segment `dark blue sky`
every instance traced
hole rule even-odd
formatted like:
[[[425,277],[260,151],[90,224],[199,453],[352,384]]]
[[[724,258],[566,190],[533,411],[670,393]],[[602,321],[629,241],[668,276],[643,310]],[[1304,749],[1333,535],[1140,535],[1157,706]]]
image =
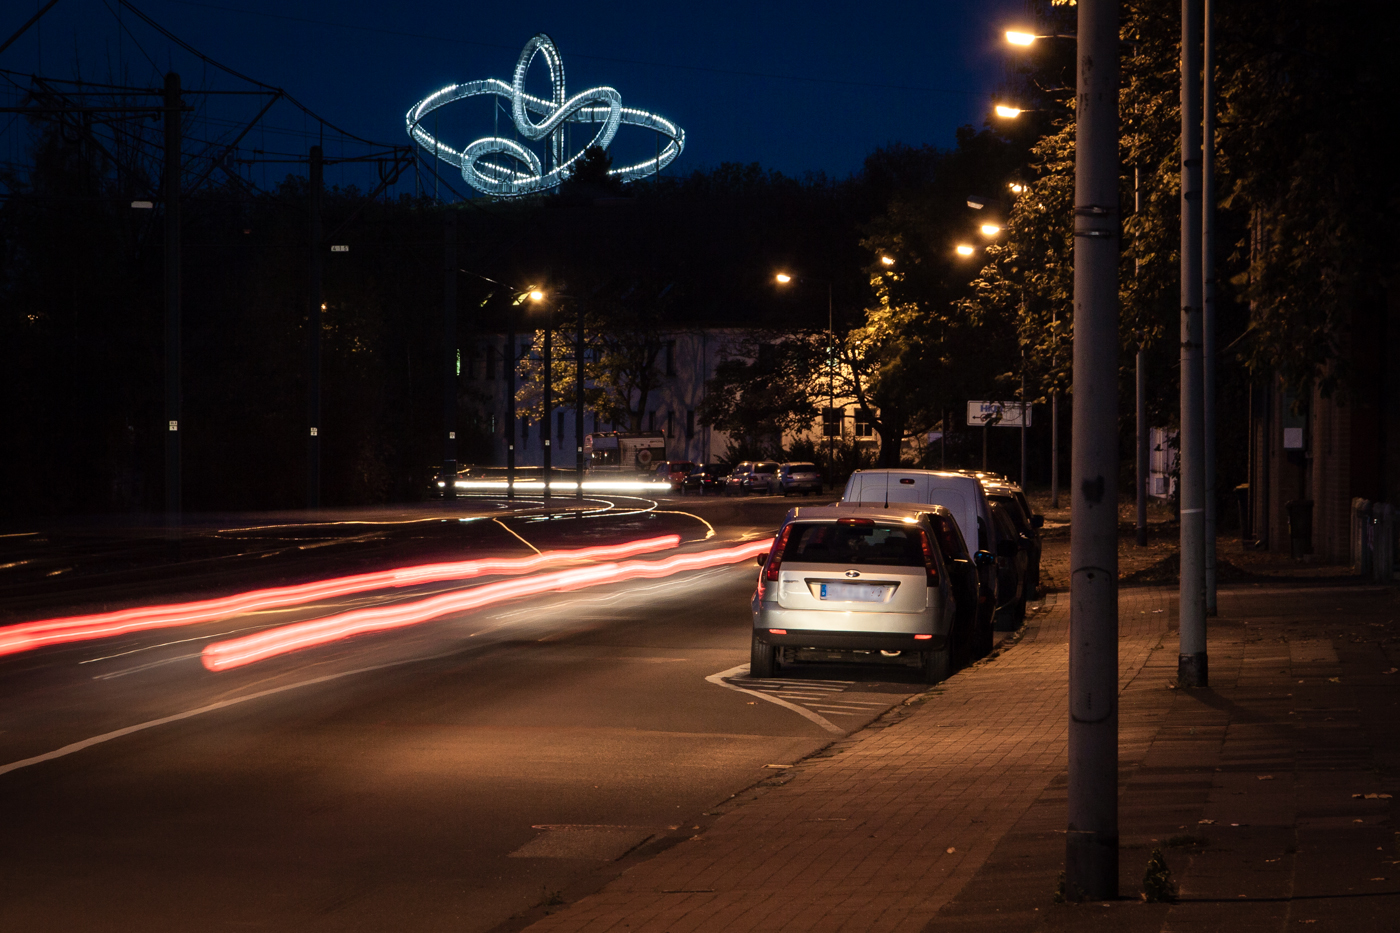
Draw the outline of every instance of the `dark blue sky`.
[[[949,144],[958,125],[983,123],[992,91],[1005,74],[1000,32],[1024,8],[1020,0],[951,0],[879,4],[771,2],[457,3],[282,0],[133,0],[142,11],[212,58],[265,83],[282,87],[320,115],[357,134],[392,143],[404,143],[403,114],[415,101],[446,84],[491,76],[509,80],[521,47],[536,32],[549,32],[562,52],[571,93],[600,83],[620,90],[624,105],[654,110],[684,127],[688,146],[676,168],[683,170],[729,161],[754,162],[795,175],[811,169],[841,176],[856,170],[870,149],[889,142]],[[109,62],[123,65],[134,83],[157,85],[160,72],[174,66],[187,85],[231,89],[242,85],[202,65],[126,12],[119,29],[113,0],[62,0],[41,23],[0,57],[3,68],[70,77],[79,58],[87,78],[105,79]],[[312,129],[297,111],[278,109],[269,126],[286,130],[261,143],[304,152]],[[444,130],[458,146],[490,131],[490,109],[466,106]],[[42,2],[18,0],[0,12],[0,34],[7,38]],[[624,127],[617,146],[651,151],[651,135]]]

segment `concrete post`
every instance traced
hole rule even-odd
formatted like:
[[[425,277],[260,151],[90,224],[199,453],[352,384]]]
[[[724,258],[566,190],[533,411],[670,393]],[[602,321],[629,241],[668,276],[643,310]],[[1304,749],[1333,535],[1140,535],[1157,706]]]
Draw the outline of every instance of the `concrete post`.
[[[1180,410],[1180,575],[1179,592],[1180,634],[1178,681],[1183,688],[1208,686],[1205,584],[1205,499],[1203,407],[1201,281],[1201,51],[1203,0],[1183,0],[1181,60],[1181,214],[1180,279],[1181,283]]]
[[[181,522],[182,504],[182,347],[181,281],[181,155],[183,115],[180,76],[172,71],[165,77],[164,98],[164,159],[162,185],[164,216],[164,318],[165,381],[164,386],[165,432],[164,504],[167,527],[177,536]]]
[[[1204,579],[1206,616],[1215,616],[1217,612],[1216,581],[1216,548],[1218,527],[1217,440],[1216,332],[1217,328],[1215,242],[1216,238],[1214,148],[1215,109],[1214,58],[1212,20],[1214,0],[1204,0],[1203,51],[1202,242],[1202,340],[1204,516]]]
[[[1078,5],[1077,108],[1074,239],[1073,427],[1072,441],[1068,783],[1068,819],[1066,847],[1066,894],[1071,898],[1115,898],[1118,890],[1117,747],[1117,676],[1118,276],[1120,221],[1118,178],[1119,17],[1117,0],[1080,0]]]

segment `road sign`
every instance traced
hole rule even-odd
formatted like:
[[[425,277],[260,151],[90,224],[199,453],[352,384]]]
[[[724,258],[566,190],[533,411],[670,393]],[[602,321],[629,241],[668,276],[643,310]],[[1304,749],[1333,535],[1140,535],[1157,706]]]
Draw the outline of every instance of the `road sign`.
[[[1023,426],[1022,416],[1024,412],[1024,426],[1028,427],[1032,426],[1032,406],[1015,401],[982,401],[974,400],[968,402],[967,418],[969,426],[1001,426],[1018,428]]]

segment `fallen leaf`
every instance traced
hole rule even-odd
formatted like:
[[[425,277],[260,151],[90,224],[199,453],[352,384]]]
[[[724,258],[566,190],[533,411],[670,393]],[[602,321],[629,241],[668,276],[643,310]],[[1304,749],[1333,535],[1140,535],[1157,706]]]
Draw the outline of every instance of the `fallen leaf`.
[[[1369,879],[1374,882],[1382,882],[1388,880],[1384,877],[1377,877],[1375,878]]]
[[[1261,776],[1257,776],[1257,780],[1262,781],[1273,780],[1275,776],[1271,775],[1263,775]]]
[[[1214,819],[1202,819],[1198,821],[1198,824],[1204,825],[1208,825],[1213,824],[1216,822]]]
[[[1354,818],[1353,823],[1359,824],[1364,823],[1364,820],[1360,819],[1355,819]]]
[[[1384,674],[1388,675],[1397,673],[1400,669],[1392,668],[1382,672]]]
[[[1331,677],[1327,680],[1332,683],[1340,683],[1341,681],[1340,677]]]
[[[948,847],[946,851],[947,854],[954,854],[956,851],[955,847]]]

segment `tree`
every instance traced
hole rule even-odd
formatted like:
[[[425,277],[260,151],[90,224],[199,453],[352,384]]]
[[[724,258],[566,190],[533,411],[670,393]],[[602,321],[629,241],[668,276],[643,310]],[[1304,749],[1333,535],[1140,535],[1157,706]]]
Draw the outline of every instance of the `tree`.
[[[707,383],[707,390],[697,416],[701,423],[729,433],[734,451],[746,454],[741,459],[781,454],[784,435],[806,430],[817,416],[825,383],[821,381],[830,349],[827,334],[809,331],[792,334],[766,331],[747,334],[725,350],[725,357],[716,367],[716,376]]]

